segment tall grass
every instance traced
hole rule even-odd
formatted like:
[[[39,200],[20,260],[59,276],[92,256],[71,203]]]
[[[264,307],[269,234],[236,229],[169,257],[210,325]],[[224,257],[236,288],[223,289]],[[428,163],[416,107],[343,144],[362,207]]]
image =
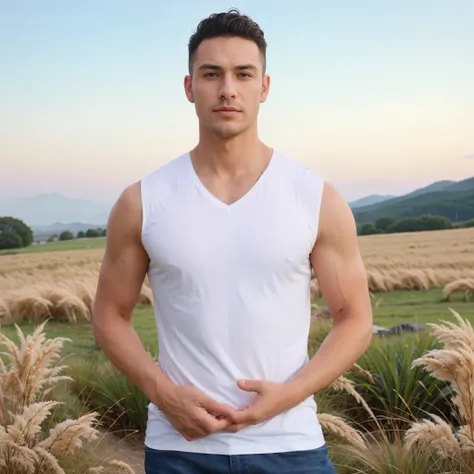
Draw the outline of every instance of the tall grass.
[[[25,321],[32,322],[41,322],[50,318],[71,323],[90,320],[97,285],[98,271],[84,270],[80,271],[68,267],[56,271],[27,274],[15,273],[0,275],[0,324]],[[136,305],[152,305],[153,297],[147,278],[142,286],[142,290]]]
[[[454,427],[444,419],[436,414],[431,414],[430,418],[413,424],[406,434],[405,439],[408,449],[414,452],[420,449],[428,452],[433,456],[443,461],[447,460],[458,468],[470,473],[474,472],[474,331],[469,321],[464,321],[457,312],[452,311],[459,325],[445,321],[441,324],[430,324],[433,333],[442,344],[443,348],[431,350],[413,362],[413,367],[422,367],[436,378],[451,384],[455,392],[452,408],[453,416],[457,419],[459,427]]]
[[[316,396],[318,407],[317,416],[325,433],[331,456],[339,474],[474,474],[474,331],[470,323],[453,311],[455,321],[429,325],[430,334],[423,336],[415,335],[375,338],[366,354],[345,374]],[[10,361],[0,365],[0,401],[0,474],[53,473],[95,474],[97,461],[82,455],[89,444],[97,439],[99,426],[117,426],[123,430],[145,431],[148,399],[100,354],[93,360],[77,360],[67,366],[60,364],[59,351],[67,339],[61,338],[46,340],[43,333],[44,322],[28,338],[17,328],[20,343],[18,347],[3,335],[0,341],[8,348],[4,357]],[[65,382],[88,404],[88,411],[77,416],[60,419],[53,414],[60,404],[52,397],[54,388]],[[314,353],[330,328],[329,321],[320,321],[311,331],[310,352]],[[114,463],[105,472],[132,472],[129,467]],[[67,367],[74,378],[62,375]],[[341,410],[340,400],[345,400],[346,410]]]
[[[458,323],[443,321],[439,324],[430,324],[431,334],[441,346],[426,348],[421,355],[413,360],[410,366],[413,370],[421,369],[439,382],[451,386],[454,393],[450,401],[451,412],[446,416],[432,412],[427,412],[418,420],[410,423],[405,430],[400,430],[392,440],[384,430],[365,436],[365,450],[349,445],[342,449],[347,465],[351,466],[350,473],[383,474],[474,474],[474,331],[469,321],[463,320],[459,314],[451,310]]]
[[[144,433],[146,426],[149,402],[141,390],[132,383],[109,362],[102,358],[98,360],[88,361],[77,359],[69,365],[74,375],[74,380],[70,386],[73,391],[83,402],[102,415],[103,424],[118,430],[123,433],[139,431],[137,432]]]
[[[474,296],[474,278],[466,278],[462,279],[456,280],[446,285],[443,290],[443,299],[447,301],[451,299],[452,295],[459,292],[464,294],[466,301],[470,301]]]
[[[0,333],[0,342],[6,349],[0,356],[0,474],[67,474],[63,466],[68,465],[68,474],[122,473],[133,474],[131,467],[124,463],[113,460],[101,465],[95,465],[91,458],[84,455],[92,442],[98,439],[98,427],[100,423],[97,412],[93,411],[83,414],[77,418],[66,418],[58,422],[52,421],[54,410],[64,403],[48,397],[61,382],[72,381],[69,376],[61,375],[67,366],[57,364],[63,344],[71,340],[64,338],[45,339],[44,330],[46,322],[42,322],[31,335],[25,336],[19,327],[16,327],[19,340],[18,345],[4,335]]]

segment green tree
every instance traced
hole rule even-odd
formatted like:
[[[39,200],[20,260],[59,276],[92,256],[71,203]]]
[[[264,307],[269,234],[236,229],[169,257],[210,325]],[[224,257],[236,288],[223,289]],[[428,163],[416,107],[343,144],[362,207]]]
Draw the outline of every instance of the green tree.
[[[463,223],[462,227],[466,228],[470,228],[474,227],[474,219],[471,219]]]
[[[0,217],[0,249],[8,249],[25,247],[31,245],[33,242],[33,230],[21,220],[10,216]]]
[[[439,230],[450,229],[454,226],[448,219],[442,216],[428,215],[417,218],[408,218],[400,220],[393,225],[389,227],[388,232],[416,232],[432,230]]]
[[[91,238],[99,237],[100,236],[100,232],[96,229],[88,229],[86,232],[86,237]]]
[[[7,230],[0,233],[0,249],[15,249],[23,247],[23,243],[21,237],[16,233],[10,230]]]
[[[453,225],[450,220],[443,216],[435,215],[428,215],[419,217],[421,230],[435,230],[452,229]]]
[[[77,235],[77,239],[85,238],[85,235],[86,237],[84,230],[83,232],[82,230],[78,232]]]
[[[63,231],[59,236],[59,240],[62,241],[70,240],[74,239],[74,237],[73,233],[67,230],[65,231]]]
[[[375,222],[375,226],[378,231],[385,233],[392,226],[396,223],[396,219],[392,217],[386,216],[385,216],[378,218]]]
[[[379,231],[378,231],[373,223],[366,223],[368,224],[364,224],[360,229],[360,235],[370,235],[379,233]]]

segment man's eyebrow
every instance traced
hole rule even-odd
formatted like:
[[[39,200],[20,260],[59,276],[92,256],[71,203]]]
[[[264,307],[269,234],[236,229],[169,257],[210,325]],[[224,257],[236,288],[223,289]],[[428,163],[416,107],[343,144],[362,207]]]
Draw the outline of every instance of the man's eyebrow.
[[[199,70],[222,70],[222,67],[217,65],[208,63],[204,63],[199,66]],[[238,65],[233,69],[240,70],[257,70],[256,66],[252,64],[246,64],[242,65]]]

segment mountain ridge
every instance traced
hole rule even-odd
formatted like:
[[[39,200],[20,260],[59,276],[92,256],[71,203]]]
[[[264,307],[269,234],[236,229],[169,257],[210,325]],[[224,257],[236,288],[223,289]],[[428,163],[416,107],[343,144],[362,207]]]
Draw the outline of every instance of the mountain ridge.
[[[355,219],[358,224],[373,222],[381,217],[391,217],[399,220],[404,218],[419,217],[423,215],[438,215],[446,218],[453,222],[461,222],[474,218],[474,177],[456,182],[440,181],[401,196],[378,203],[354,209],[353,212]]]
[[[22,220],[31,227],[47,227],[54,223],[74,222],[79,223],[90,223],[90,225],[98,226],[103,225],[107,221],[112,205],[108,203],[101,202],[90,199],[66,196],[57,192],[36,195],[1,201],[0,202],[0,216],[11,216]]]
[[[67,230],[74,232],[91,228],[105,228],[113,204],[85,198],[67,196],[57,192],[53,192],[0,201],[0,216],[12,216],[22,220],[33,229],[35,233],[55,233]],[[419,212],[433,213],[438,212],[444,212],[435,201],[444,201],[449,195],[450,205],[464,210],[463,198],[470,203],[470,191],[474,189],[474,176],[460,181],[445,180],[437,181],[400,196],[374,194],[366,196],[348,203],[353,212],[357,222],[368,222],[367,219],[373,219],[383,215],[387,215],[398,218],[413,214],[410,210],[403,209],[411,207]],[[462,211],[462,216],[467,213]]]

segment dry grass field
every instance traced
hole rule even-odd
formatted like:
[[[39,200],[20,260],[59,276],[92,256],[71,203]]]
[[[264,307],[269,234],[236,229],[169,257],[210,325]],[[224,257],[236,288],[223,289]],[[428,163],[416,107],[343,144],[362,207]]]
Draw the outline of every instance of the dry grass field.
[[[416,290],[434,288],[442,288],[457,281],[474,280],[474,228],[438,231],[383,235],[364,236],[360,238],[360,247],[369,275],[369,284],[371,291]]]
[[[0,255],[0,324],[13,321],[34,320],[50,317],[75,321],[89,318],[99,270],[104,248],[91,248],[71,250],[60,250],[61,246],[56,244],[53,252],[47,252],[47,245],[35,252],[21,253],[14,255]],[[452,293],[462,292],[468,300],[474,293],[474,228],[416,233],[366,236],[360,237],[360,247],[369,277],[369,286],[372,293],[384,293],[400,290],[422,290],[438,288],[444,291],[444,298],[449,299]],[[151,291],[146,281],[138,304],[149,305],[152,301]],[[313,296],[318,296],[317,283],[313,280]],[[84,246],[97,247],[97,242],[92,245],[84,238]],[[63,248],[69,249],[66,241]]]

